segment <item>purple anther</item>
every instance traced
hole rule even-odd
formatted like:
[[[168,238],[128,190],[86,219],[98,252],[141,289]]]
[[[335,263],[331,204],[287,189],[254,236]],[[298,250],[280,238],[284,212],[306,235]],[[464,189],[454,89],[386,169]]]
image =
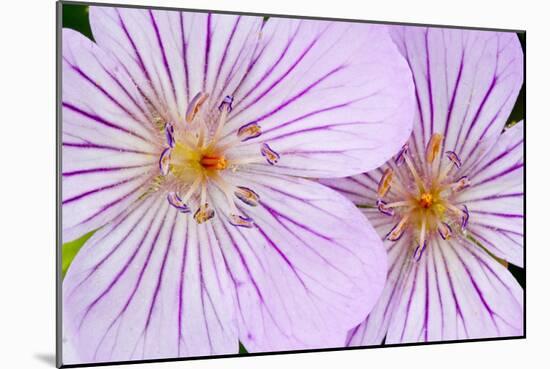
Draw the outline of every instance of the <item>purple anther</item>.
[[[405,154],[407,153],[409,148],[408,144],[405,144],[401,149],[395,158],[395,164],[398,166],[402,165],[405,159],[404,158]]]
[[[462,216],[461,227],[463,231],[467,226],[469,220],[470,214],[469,216],[469,211],[466,205],[463,205],[463,214]]]
[[[171,205],[183,213],[189,213],[190,211],[189,207],[184,203],[176,192],[169,192],[167,196],[167,200],[169,203]]]
[[[235,192],[235,196],[240,200],[246,204],[250,206],[257,206],[259,202],[260,197],[259,196],[256,192],[246,187],[240,186],[238,186],[236,191]]]
[[[271,165],[275,165],[279,160],[280,159],[280,155],[272,149],[270,147],[267,143],[263,143],[261,147],[261,155],[266,158],[267,162]]]
[[[449,224],[445,223],[442,223],[442,227],[438,227],[438,231],[440,235],[443,240],[447,240],[451,237],[452,233],[452,229]]]
[[[414,260],[418,262],[421,258],[424,251],[426,247],[426,242],[425,240],[422,246],[418,245],[415,250],[413,256]]]
[[[173,148],[175,143],[174,136],[174,128],[172,124],[168,123],[165,124],[165,129],[166,139],[169,147],[172,148]]]
[[[387,240],[395,242],[399,240],[405,232],[404,231],[404,227],[401,223],[396,224],[385,237]],[[397,231],[397,233],[396,234],[393,232]],[[397,228],[400,227],[402,228]]]
[[[380,212],[388,216],[392,216],[394,215],[394,211],[393,208],[387,207],[387,203],[384,201],[380,199],[378,200],[377,201],[377,207]]]
[[[458,168],[462,167],[462,163],[460,159],[456,153],[452,151],[447,151],[445,153],[449,160]]]
[[[170,148],[166,148],[162,153],[159,160],[159,168],[162,175],[165,176],[169,173],[170,168],[171,150]]]
[[[242,126],[238,129],[237,135],[241,140],[243,142],[259,137],[262,133],[261,127],[255,122],[251,122]]]
[[[219,110],[221,111],[225,106],[227,110],[229,112],[231,112],[232,108],[233,98],[232,96],[227,95],[222,101],[219,106]]]
[[[240,215],[232,214],[229,216],[229,220],[232,225],[239,227],[248,228],[252,228],[254,227],[254,223],[252,219],[248,217]]]

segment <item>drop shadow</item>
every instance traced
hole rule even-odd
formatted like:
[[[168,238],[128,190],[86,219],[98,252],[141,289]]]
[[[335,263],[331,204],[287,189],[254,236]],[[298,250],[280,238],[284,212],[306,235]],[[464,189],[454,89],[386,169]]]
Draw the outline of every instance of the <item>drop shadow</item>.
[[[34,353],[34,358],[40,361],[53,367],[57,366],[56,365],[56,359],[55,354],[47,353],[36,353],[35,355]]]

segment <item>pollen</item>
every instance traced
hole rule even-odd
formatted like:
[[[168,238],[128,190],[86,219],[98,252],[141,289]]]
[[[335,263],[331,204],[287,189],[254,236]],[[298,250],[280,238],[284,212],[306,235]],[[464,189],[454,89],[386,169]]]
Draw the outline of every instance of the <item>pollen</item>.
[[[423,208],[425,209],[429,209],[432,206],[433,202],[433,195],[430,193],[423,193],[420,197],[419,201],[419,205]]]

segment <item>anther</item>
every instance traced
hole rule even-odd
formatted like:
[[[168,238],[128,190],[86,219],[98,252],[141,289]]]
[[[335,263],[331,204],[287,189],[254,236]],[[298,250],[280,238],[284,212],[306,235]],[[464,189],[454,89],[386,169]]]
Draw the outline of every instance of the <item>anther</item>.
[[[441,222],[438,227],[438,231],[440,235],[443,240],[448,240],[452,235],[452,229],[449,224],[442,222]]]
[[[165,129],[166,139],[169,147],[172,148],[174,147],[175,140],[174,139],[174,128],[172,124],[168,123],[165,124]]]
[[[271,165],[272,165],[276,164],[279,160],[280,159],[280,155],[278,153],[271,149],[267,143],[263,143],[261,146],[261,155],[266,158],[267,162]]]
[[[426,148],[426,159],[429,164],[433,163],[434,161],[438,156],[441,150],[442,146],[443,137],[440,133],[436,133],[431,136],[431,137]]]
[[[257,206],[260,198],[258,194],[252,190],[246,187],[239,186],[234,193],[237,198],[246,204],[250,206]]]
[[[171,152],[171,148],[167,148],[161,153],[159,161],[159,168],[162,175],[165,176],[169,173],[170,168]]]
[[[388,192],[390,190],[393,177],[393,171],[391,168],[387,168],[384,172],[379,182],[377,193],[378,193],[378,197],[381,198],[385,196]]]
[[[199,207],[199,209],[195,212],[194,217],[195,221],[199,224],[201,224],[213,218],[215,214],[214,210],[209,208],[208,204],[207,203],[203,206]]]
[[[394,211],[393,208],[388,207],[386,202],[382,200],[378,199],[380,200],[377,200],[377,205],[378,209],[381,213],[389,216],[393,216],[394,215]]]
[[[405,144],[396,156],[395,159],[395,163],[398,167],[399,166],[403,163],[405,159],[404,158],[405,154],[407,154],[409,148],[408,144]]]
[[[460,159],[456,153],[452,151],[448,151],[445,153],[449,160],[458,168],[460,168],[462,164],[461,160]]]
[[[208,97],[208,94],[203,92],[199,92],[190,102],[187,108],[186,114],[185,118],[188,123],[191,123],[199,111],[201,107],[206,101]]]
[[[227,112],[231,112],[232,109],[233,97],[228,95],[222,100],[218,108],[220,111],[225,107],[227,111]]]
[[[394,226],[391,231],[387,234],[385,238],[390,241],[396,241],[400,239],[404,233],[405,230],[407,225],[408,219],[407,215],[401,219],[399,223]]]
[[[182,200],[179,195],[175,192],[171,192],[167,194],[167,199],[168,203],[183,213],[187,213],[190,212],[189,208]]]
[[[251,139],[259,137],[262,133],[261,126],[259,125],[255,122],[251,122],[242,126],[238,129],[237,135],[241,140],[243,142],[247,141]]]
[[[471,183],[468,177],[467,176],[463,176],[457,181],[451,185],[453,191],[456,192],[462,191],[464,189],[470,186]]]
[[[230,216],[229,214],[229,220],[232,225],[239,227],[249,228],[253,228],[254,227],[254,223],[252,219],[251,218],[240,215],[235,214],[231,214]]]
[[[426,247],[426,241],[424,241],[422,245],[418,245],[415,250],[413,256],[414,260],[418,262],[421,258],[424,251]]]
[[[461,227],[464,231],[467,226],[469,220],[470,214],[469,216],[469,211],[466,205],[463,205],[463,212],[461,222]]]

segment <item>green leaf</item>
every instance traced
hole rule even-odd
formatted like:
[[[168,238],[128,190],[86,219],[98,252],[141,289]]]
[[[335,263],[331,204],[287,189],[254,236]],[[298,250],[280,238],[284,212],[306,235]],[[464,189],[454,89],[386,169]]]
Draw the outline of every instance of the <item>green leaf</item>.
[[[62,277],[63,279],[68,269],[74,258],[85,243],[94,233],[96,231],[91,231],[80,238],[70,242],[68,242],[62,245]]]
[[[239,342],[239,354],[248,354],[248,352],[244,346],[243,346],[241,342]]]
[[[68,4],[63,4],[62,13],[62,28],[70,28],[75,30],[79,32],[93,41],[94,40],[89,22],[89,7],[84,5]]]

